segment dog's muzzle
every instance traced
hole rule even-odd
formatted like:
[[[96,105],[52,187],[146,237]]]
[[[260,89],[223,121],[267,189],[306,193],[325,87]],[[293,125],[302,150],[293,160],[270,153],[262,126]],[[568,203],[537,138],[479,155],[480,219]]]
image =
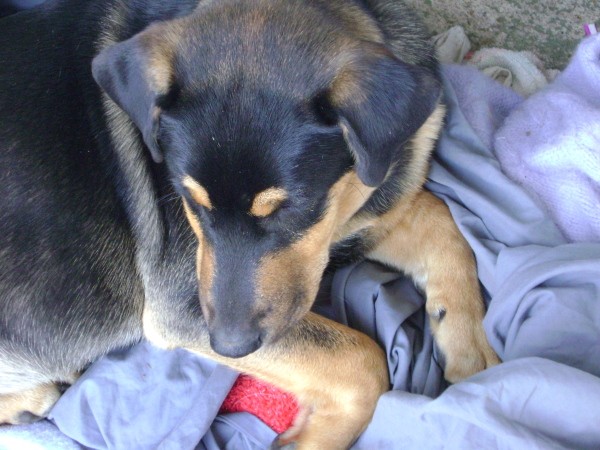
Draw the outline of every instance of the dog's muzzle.
[[[235,331],[224,329],[218,329],[210,333],[210,344],[212,349],[217,353],[223,356],[233,358],[239,358],[247,355],[255,351],[261,347],[263,342],[261,332],[253,329],[242,331],[237,330]]]

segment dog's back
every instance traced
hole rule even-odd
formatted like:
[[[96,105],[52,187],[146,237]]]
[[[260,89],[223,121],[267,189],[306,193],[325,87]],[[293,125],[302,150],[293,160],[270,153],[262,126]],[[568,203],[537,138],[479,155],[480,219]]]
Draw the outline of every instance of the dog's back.
[[[133,262],[134,246],[128,224],[122,210],[110,168],[114,158],[109,151],[102,152],[101,141],[108,147],[108,137],[101,128],[94,129],[90,116],[95,106],[86,95],[93,87],[91,75],[80,69],[82,64],[89,64],[92,48],[76,19],[80,13],[75,1],[64,7],[44,7],[5,18],[0,21],[0,183],[0,362],[0,394],[41,382],[59,380],[69,372],[82,367],[119,342],[131,342],[141,336],[140,320],[142,293]]]

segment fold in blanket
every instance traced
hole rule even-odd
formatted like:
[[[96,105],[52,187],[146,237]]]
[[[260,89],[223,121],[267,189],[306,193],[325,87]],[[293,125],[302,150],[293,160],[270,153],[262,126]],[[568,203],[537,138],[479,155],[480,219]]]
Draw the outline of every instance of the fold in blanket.
[[[435,449],[444,447],[465,449],[496,448],[600,448],[600,307],[600,243],[569,244],[542,206],[521,187],[504,174],[492,150],[495,130],[522,99],[471,68],[448,66],[444,68],[446,101],[450,110],[447,123],[432,165],[428,187],[445,201],[476,255],[480,280],[489,307],[484,324],[491,343],[505,363],[448,388],[442,377],[441,361],[430,336],[423,300],[409,279],[367,261],[341,270],[333,276],[331,293],[318,309],[373,336],[386,350],[393,390],[382,396],[371,424],[355,445],[354,449],[397,448]],[[263,424],[247,414],[214,417],[235,376],[230,370],[181,350],[169,353],[143,344],[96,362],[60,400],[50,415],[62,432],[90,448],[181,449],[267,449],[275,434]]]

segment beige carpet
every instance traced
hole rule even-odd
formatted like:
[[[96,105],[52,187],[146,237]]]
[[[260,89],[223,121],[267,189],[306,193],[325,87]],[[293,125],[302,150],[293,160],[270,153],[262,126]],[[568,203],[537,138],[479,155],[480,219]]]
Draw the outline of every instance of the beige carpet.
[[[514,50],[531,50],[543,60],[548,68],[564,68],[575,46],[584,35],[582,25],[586,23],[600,22],[600,0],[405,0],[419,12],[433,35],[442,32],[453,25],[461,25],[466,31],[474,47],[499,47]]]

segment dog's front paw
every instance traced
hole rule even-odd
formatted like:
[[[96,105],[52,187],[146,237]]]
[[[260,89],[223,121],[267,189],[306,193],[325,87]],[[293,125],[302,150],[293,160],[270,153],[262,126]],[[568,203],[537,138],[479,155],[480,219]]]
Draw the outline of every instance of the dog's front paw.
[[[439,309],[430,314],[434,329],[436,341],[445,358],[444,376],[450,383],[455,383],[469,377],[474,374],[499,363],[499,358],[489,344],[482,323],[482,314],[470,314],[465,310],[451,311]]]
[[[340,360],[338,355],[333,356],[327,373],[322,373],[318,379],[308,380],[302,392],[295,392],[300,405],[300,410],[292,427],[277,438],[271,448],[302,450],[340,450],[349,448],[369,424],[380,396],[389,389],[389,378],[385,356],[381,349],[371,340],[364,336],[364,342],[360,343],[348,357]]]

